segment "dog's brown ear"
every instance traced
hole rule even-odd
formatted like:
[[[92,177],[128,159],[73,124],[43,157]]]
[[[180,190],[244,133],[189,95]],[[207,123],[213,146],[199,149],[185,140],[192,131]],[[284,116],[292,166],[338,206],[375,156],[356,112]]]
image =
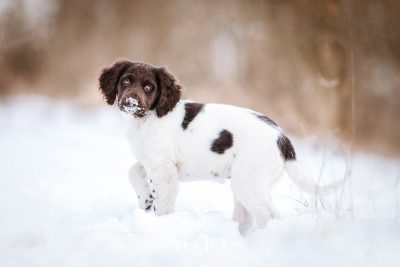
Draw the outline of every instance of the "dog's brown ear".
[[[157,80],[160,93],[158,102],[155,108],[157,116],[161,117],[165,115],[173,109],[179,100],[181,96],[181,86],[178,82],[174,75],[169,72],[165,67],[157,68]]]
[[[126,69],[128,67],[132,64],[131,62],[124,60],[126,61],[121,61],[114,63],[111,67],[103,69],[101,74],[98,80],[99,80],[99,88],[103,95],[106,101],[109,105],[112,105],[115,101],[117,93],[117,84],[119,79]]]

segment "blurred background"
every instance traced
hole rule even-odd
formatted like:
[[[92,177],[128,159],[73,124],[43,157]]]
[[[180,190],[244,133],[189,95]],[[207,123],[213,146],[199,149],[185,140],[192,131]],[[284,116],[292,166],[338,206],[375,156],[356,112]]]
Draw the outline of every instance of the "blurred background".
[[[85,107],[105,105],[97,88],[97,78],[102,67],[109,65],[118,58],[126,58],[158,65],[167,65],[185,87],[184,96],[200,102],[216,102],[236,104],[261,111],[276,121],[291,134],[301,138],[310,137],[322,141],[332,136],[344,141],[343,149],[353,148],[389,155],[399,155],[400,151],[400,19],[400,0],[294,0],[290,1],[222,0],[217,1],[149,0],[136,1],[122,0],[115,1],[99,0],[1,0],[0,5],[0,97],[4,100],[20,95],[43,95],[50,98],[71,100]]]

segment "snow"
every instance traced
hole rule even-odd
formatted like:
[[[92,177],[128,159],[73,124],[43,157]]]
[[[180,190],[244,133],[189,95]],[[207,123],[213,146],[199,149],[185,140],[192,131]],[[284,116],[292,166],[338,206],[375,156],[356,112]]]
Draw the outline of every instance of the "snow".
[[[127,105],[125,105],[123,106],[124,112],[126,112],[132,115],[135,115],[137,112],[144,113],[147,111],[145,109],[139,106],[138,100],[131,97],[128,97],[126,100]],[[120,103],[121,105],[121,101],[120,99]]]
[[[235,222],[230,219],[233,208],[229,182],[223,184],[206,181],[182,183],[174,214],[158,217],[140,210],[127,178],[127,170],[135,160],[129,149],[125,135],[126,123],[116,107],[82,108],[68,102],[55,102],[39,97],[22,97],[0,102],[0,266],[238,266],[400,266],[400,167],[398,159],[388,159],[375,155],[357,154],[350,160],[338,152],[333,142],[324,149],[318,148],[309,140],[293,140],[297,153],[310,173],[321,183],[327,183],[348,176],[347,185],[334,194],[316,200],[302,193],[285,175],[274,190],[275,207],[281,212],[281,219],[271,221],[266,228],[246,237],[240,236]]]

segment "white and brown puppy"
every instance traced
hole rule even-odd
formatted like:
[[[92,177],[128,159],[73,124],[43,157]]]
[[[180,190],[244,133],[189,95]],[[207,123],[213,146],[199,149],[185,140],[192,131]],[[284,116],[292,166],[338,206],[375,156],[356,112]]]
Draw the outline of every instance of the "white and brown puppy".
[[[129,179],[138,196],[140,207],[148,211],[153,210],[158,215],[168,214],[174,211],[174,205],[177,197],[179,180],[202,179],[230,179],[234,197],[234,210],[233,219],[239,221],[239,231],[246,234],[254,222],[261,228],[265,226],[268,220],[278,215],[272,205],[269,190],[285,169],[297,185],[308,193],[314,194],[321,189],[311,180],[304,176],[299,169],[294,148],[285,133],[272,120],[261,114],[251,110],[234,106],[218,104],[202,104],[181,100],[181,87],[174,76],[164,68],[144,63],[127,61],[120,61],[103,70],[99,80],[99,86],[108,104],[112,105],[116,100],[121,111],[131,115],[128,137],[137,162],[130,168]]]

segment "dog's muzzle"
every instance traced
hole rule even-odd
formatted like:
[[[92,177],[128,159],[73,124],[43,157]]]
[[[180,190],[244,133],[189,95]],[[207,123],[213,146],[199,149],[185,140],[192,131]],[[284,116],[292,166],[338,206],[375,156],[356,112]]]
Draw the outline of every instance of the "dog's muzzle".
[[[131,97],[128,97],[123,100],[120,101],[119,106],[121,111],[132,115],[138,117],[142,117],[146,115],[147,111],[145,108],[141,107],[137,99],[135,99]]]

